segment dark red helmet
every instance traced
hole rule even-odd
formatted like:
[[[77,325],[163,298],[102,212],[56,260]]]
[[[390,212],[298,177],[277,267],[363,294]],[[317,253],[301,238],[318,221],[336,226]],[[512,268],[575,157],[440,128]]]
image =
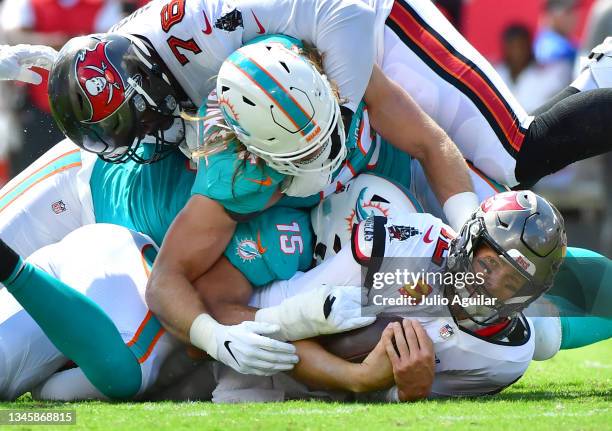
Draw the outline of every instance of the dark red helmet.
[[[179,116],[179,102],[187,99],[158,55],[148,42],[135,36],[119,34],[100,34],[78,37],[70,40],[61,50],[51,70],[49,81],[49,95],[52,112],[58,125],[65,135],[83,149],[95,153],[108,162],[119,163],[131,159],[139,163],[151,163],[164,157],[179,146],[184,140],[185,123]],[[153,143],[152,152],[141,148],[141,143]]]

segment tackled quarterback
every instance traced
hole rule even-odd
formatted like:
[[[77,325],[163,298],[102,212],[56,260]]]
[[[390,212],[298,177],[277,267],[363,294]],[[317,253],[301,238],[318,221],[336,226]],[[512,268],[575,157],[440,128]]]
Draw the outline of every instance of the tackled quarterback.
[[[141,399],[151,398],[163,366],[170,366],[177,351],[188,350],[204,361],[214,361],[206,378],[216,388],[209,395],[182,392],[185,399],[207,397],[216,403],[300,399],[411,401],[427,398],[492,395],[521,379],[532,360],[548,360],[560,350],[592,344],[612,337],[611,319],[580,320],[574,294],[612,308],[612,261],[594,251],[568,246],[563,216],[552,202],[528,189],[540,179],[572,163],[610,151],[612,96],[609,79],[610,41],[599,46],[574,83],[531,116],[522,108],[496,72],[428,0],[154,0],[115,25],[108,33],[79,36],[67,42],[60,51],[33,45],[4,46],[0,52],[0,80],[37,80],[31,65],[49,68],[49,99],[54,119],[66,137],[0,190],[0,399],[13,400],[29,392],[38,400]],[[587,269],[576,259],[594,257]]]

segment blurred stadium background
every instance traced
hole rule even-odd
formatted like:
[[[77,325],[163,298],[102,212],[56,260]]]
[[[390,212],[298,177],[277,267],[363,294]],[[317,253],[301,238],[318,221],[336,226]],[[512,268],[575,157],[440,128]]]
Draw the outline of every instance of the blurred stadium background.
[[[535,109],[570,83],[575,72],[578,57],[612,33],[612,0],[436,0],[437,5],[474,46],[494,64],[527,111]],[[30,43],[51,45],[58,49],[70,38],[78,35],[104,31],[124,16],[145,4],[148,0],[0,0],[0,44]],[[612,154],[572,165],[539,183],[537,190],[552,199],[566,216],[571,245],[589,247],[608,256],[612,256]],[[0,84],[0,186],[22,170],[62,137],[50,117],[45,84],[38,86],[20,85],[11,82]]]

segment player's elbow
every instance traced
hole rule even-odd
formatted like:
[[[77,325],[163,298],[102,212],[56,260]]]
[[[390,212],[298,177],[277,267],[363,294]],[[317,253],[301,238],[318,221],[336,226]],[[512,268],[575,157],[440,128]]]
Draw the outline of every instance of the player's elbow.
[[[151,312],[156,315],[160,315],[163,310],[163,287],[162,277],[159,273],[159,271],[154,267],[153,271],[152,271],[147,284],[145,292],[145,300],[148,307]]]
[[[433,120],[429,120],[423,125],[422,134],[419,138],[414,140],[410,153],[417,160],[425,167],[432,165],[436,165],[441,160],[447,160],[454,151],[454,144],[450,139],[444,130],[441,129]]]

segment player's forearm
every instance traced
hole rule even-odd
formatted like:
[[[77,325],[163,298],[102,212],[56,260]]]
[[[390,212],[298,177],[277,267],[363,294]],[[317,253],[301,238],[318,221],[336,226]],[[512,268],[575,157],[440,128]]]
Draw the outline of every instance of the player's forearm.
[[[231,238],[235,225],[218,203],[199,195],[193,195],[173,222],[165,238],[152,270],[147,287],[146,294],[147,303],[153,313],[157,315],[169,332],[184,341],[188,341],[191,325],[196,317],[206,312],[205,304],[201,302],[192,282],[203,276],[218,259]]]
[[[350,363],[328,352],[319,344],[312,340],[302,340],[294,342],[300,360],[291,373],[292,377],[304,384],[312,389],[323,390],[331,390],[353,392],[360,392],[362,387],[360,380],[362,376],[359,372],[359,364]]]
[[[221,257],[210,270],[196,281],[194,285],[201,299],[212,316],[219,322],[226,325],[233,325],[238,324],[244,321],[254,320],[257,309],[247,305],[252,294],[252,289],[251,285],[244,275],[236,268],[231,264],[227,258]]]
[[[146,293],[146,300],[149,307],[169,333],[186,343],[190,343],[190,329],[197,316],[207,312],[196,291],[188,280],[179,274],[165,273],[161,271],[153,271],[148,283]]]
[[[478,199],[473,190],[468,167],[460,151],[444,131],[422,110],[404,89],[384,75],[380,69],[375,69],[366,94],[366,101],[372,127],[392,145],[416,158],[422,165],[435,194],[442,205],[450,204],[444,210],[454,228],[462,224],[464,220],[478,204]],[[449,218],[448,211],[453,213]]]
[[[428,181],[442,206],[449,223],[454,229],[458,229],[467,219],[471,213],[479,205],[479,200],[473,189],[468,166],[466,162],[456,146],[444,132],[433,123],[429,144],[424,145],[425,149],[419,160],[422,165]]]
[[[393,385],[393,374],[382,367],[375,367],[377,372],[372,372],[373,368],[368,365],[367,359],[362,363],[352,363],[330,353],[314,340],[302,340],[294,342],[300,360],[291,373],[294,378],[312,389],[343,391],[361,393],[386,389]]]

